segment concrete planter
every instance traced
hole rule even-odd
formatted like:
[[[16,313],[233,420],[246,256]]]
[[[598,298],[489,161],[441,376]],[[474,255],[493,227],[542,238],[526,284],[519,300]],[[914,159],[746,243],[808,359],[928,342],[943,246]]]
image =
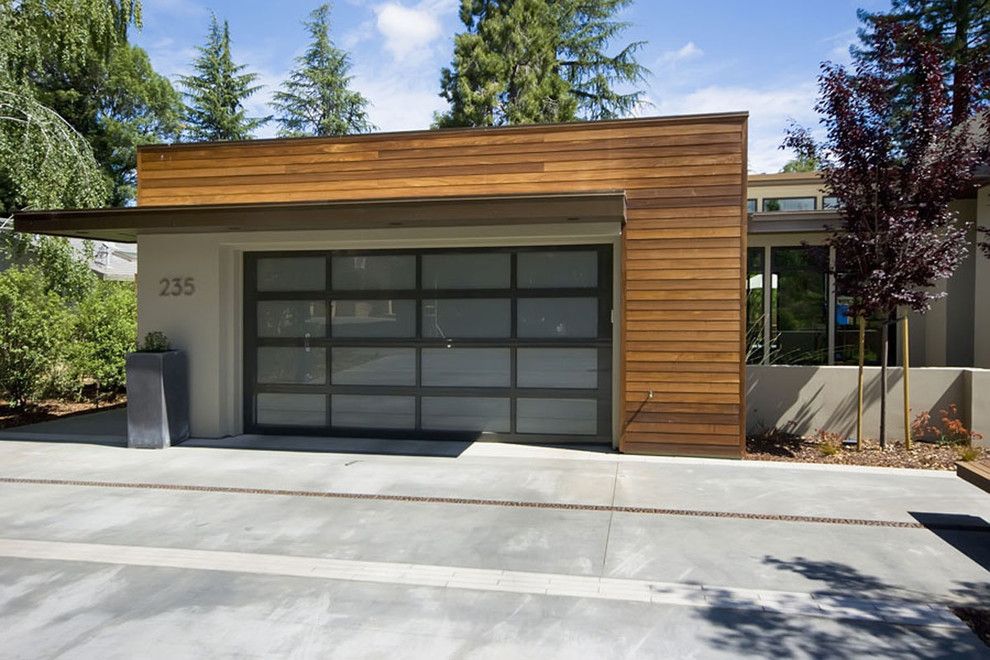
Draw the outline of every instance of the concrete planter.
[[[164,448],[189,438],[189,387],[188,366],[185,352],[173,350],[164,352],[138,352],[129,354],[126,359],[127,393],[127,426],[128,446],[139,448]]]

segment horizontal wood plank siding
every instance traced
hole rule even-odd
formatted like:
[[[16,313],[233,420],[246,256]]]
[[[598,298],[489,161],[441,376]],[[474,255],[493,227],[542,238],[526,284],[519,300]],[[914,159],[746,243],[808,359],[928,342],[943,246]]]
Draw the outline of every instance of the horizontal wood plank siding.
[[[742,114],[498,129],[390,134],[341,138],[146,147],[138,151],[138,198],[140,206],[358,200],[581,192],[626,191],[627,221],[623,235],[621,348],[622,418],[621,449],[627,452],[739,457],[744,450],[744,326],[746,119]]]

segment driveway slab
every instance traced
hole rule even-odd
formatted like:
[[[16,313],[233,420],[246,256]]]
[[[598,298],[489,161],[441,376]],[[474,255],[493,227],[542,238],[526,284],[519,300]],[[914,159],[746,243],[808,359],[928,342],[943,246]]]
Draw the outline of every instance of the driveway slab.
[[[355,441],[320,452],[229,449],[200,445],[145,452],[89,443],[0,441],[0,617],[16,657],[112,657],[198,655],[229,657],[502,657],[521,654],[554,657],[736,657],[743,655],[810,657],[977,657],[987,649],[949,614],[943,602],[979,603],[990,599],[990,497],[950,475],[623,456],[606,452],[472,444],[443,453],[434,442],[376,455],[375,444]]]

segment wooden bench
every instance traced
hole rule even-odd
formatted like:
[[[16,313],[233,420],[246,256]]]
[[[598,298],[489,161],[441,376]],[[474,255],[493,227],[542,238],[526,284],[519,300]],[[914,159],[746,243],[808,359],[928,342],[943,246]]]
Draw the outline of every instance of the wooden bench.
[[[982,489],[990,493],[990,459],[985,459],[980,461],[966,462],[956,462],[956,468],[957,476]]]

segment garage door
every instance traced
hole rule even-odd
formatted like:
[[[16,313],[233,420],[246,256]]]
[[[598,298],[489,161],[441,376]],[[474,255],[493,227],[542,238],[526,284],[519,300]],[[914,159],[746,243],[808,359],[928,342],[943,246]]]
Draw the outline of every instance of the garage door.
[[[565,247],[452,250],[253,253],[245,256],[245,424],[247,432],[347,436],[510,440],[520,442],[606,442],[611,440],[611,246],[575,246]]]

